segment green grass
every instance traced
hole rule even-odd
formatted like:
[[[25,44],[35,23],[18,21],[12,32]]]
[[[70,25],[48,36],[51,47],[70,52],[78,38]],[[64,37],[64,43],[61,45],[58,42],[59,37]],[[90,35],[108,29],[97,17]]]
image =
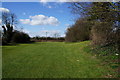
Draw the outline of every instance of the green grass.
[[[120,78],[120,74],[118,74],[118,71],[120,67],[119,64],[120,64],[119,59],[119,55],[116,54],[120,54],[118,50],[116,45],[110,45],[108,46],[103,46],[105,47],[101,46],[93,46],[95,47],[91,46],[87,46],[85,49],[86,52],[87,50],[87,53],[91,53],[94,57],[95,56],[102,61],[102,65],[109,65],[107,66],[112,67],[110,68],[114,70],[114,74],[112,74],[112,76],[116,76]],[[110,77],[109,75],[108,77]]]
[[[113,71],[109,66],[105,65],[101,65],[102,62],[94,56],[89,53],[85,49],[85,47],[87,47],[89,43],[89,41],[85,41],[87,42],[73,43],[55,42],[42,42],[31,44],[22,44],[15,46],[3,46],[3,66],[3,71],[2,76],[3,74],[3,78],[103,78],[109,75],[115,74],[114,73]]]

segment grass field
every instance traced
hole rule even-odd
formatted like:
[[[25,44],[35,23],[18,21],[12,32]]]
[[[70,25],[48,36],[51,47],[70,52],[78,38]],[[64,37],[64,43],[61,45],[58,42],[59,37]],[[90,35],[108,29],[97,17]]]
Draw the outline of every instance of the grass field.
[[[20,44],[16,46],[3,46],[3,74],[2,72],[3,78],[103,78],[112,74],[114,74],[112,70],[109,66],[105,65],[101,65],[101,60],[98,59],[94,56],[87,52],[85,48],[89,43],[89,41],[85,41],[87,42],[73,43],[55,42],[41,42],[30,44]]]

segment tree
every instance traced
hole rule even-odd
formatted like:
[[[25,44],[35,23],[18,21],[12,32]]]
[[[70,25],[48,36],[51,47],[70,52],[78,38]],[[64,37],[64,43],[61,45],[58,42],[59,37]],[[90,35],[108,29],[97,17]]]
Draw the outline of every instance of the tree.
[[[2,42],[2,30],[0,30],[0,46]]]
[[[7,42],[8,44],[11,40],[13,35],[13,30],[14,32],[13,25],[14,27],[16,23],[17,25],[17,19],[15,14],[11,13],[2,13],[2,23],[3,27],[2,25],[3,31],[3,40]]]
[[[112,18],[112,22],[114,20],[119,20],[120,16],[119,17],[120,13],[120,2],[113,2],[115,3],[111,2],[89,2],[91,3],[87,2],[74,2],[76,3],[71,3],[70,9],[71,8],[72,9],[72,13],[80,15],[80,17],[86,17],[86,16],[90,18],[88,19],[97,20],[104,21],[102,20],[107,21],[111,21]]]
[[[16,30],[15,29],[14,34],[12,38],[12,42],[17,43],[25,43],[30,42],[30,38],[29,35],[23,32],[21,32]]]
[[[53,34],[55,38],[56,38],[60,37],[60,33],[58,32],[56,32]]]
[[[13,13],[9,13],[3,12],[2,15],[2,24],[5,25],[9,24],[13,26],[14,25],[18,23],[16,15]]]
[[[92,35],[91,33],[92,37],[91,35],[93,44],[103,46],[108,45],[114,43],[113,37],[114,38],[112,31],[111,33],[112,29],[111,26],[112,22],[111,24],[108,22],[96,22],[94,26],[93,26],[91,31]]]
[[[120,4],[119,2],[115,3],[105,2],[106,3],[100,2],[96,3],[92,3],[92,7],[91,8],[88,12],[87,14],[88,14],[90,19],[93,20],[95,20],[101,23],[94,26],[97,26],[92,29],[94,29],[92,33],[93,33],[95,37],[95,34],[97,38],[97,40],[95,41],[95,38],[93,38],[94,43],[95,42],[98,42],[98,40],[98,39],[100,36],[102,40],[99,40],[100,41],[102,41],[101,44],[104,43],[103,45],[110,44],[114,44],[112,43],[116,44],[117,43],[116,39],[120,37],[117,36],[116,38],[112,35],[115,35],[120,34],[120,33],[116,31],[115,33],[111,32],[117,27],[118,29],[119,25],[118,27],[117,23],[120,23],[120,15],[119,17],[120,13],[120,8],[119,10],[120,6],[117,4]],[[97,30],[97,34],[95,33],[94,32],[95,29],[98,29],[98,32]],[[116,6],[118,7],[115,7],[111,4],[114,4]],[[102,36],[106,36],[105,35],[107,36],[104,38],[102,38]],[[100,27],[104,29],[102,30],[99,29],[100,28]],[[106,21],[106,25],[104,24]]]
[[[82,17],[87,17],[89,21],[90,20],[96,23],[95,24],[94,26],[93,24],[92,31],[92,40],[94,44],[100,45],[102,45],[100,44],[105,45],[109,43],[110,44],[114,44],[116,45],[117,43],[118,47],[118,51],[120,48],[120,36],[119,38],[120,34],[120,2],[98,2],[86,3],[82,3],[78,2],[76,3],[72,3],[71,6],[72,12],[81,16],[82,14]]]
[[[13,34],[13,26],[10,26],[10,24],[7,24],[5,29],[5,26],[2,26],[2,27],[4,30],[3,36],[5,40],[9,43],[11,41]]]
[[[65,40],[68,42],[72,42],[81,41],[90,40],[91,28],[94,23],[90,22],[92,21],[87,21],[84,17],[83,19],[78,19],[75,23],[75,24],[71,26],[71,27],[67,29]]]

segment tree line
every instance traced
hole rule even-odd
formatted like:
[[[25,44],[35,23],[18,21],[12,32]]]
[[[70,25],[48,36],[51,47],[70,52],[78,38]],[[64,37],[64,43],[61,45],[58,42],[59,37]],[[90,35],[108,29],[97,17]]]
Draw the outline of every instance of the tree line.
[[[80,2],[77,2],[73,3],[69,3],[71,4],[70,8],[72,9],[72,13],[76,14],[77,15],[81,17],[79,18],[75,21],[75,24],[71,25],[67,30],[65,39],[67,43],[68,42],[74,42],[79,41],[92,40],[92,44],[95,45],[104,46],[113,45],[117,45],[118,50],[120,50],[120,2],[92,2],[88,3]]]
[[[16,15],[12,13],[7,13],[3,12],[2,15],[2,25],[1,23],[3,31],[1,31],[2,35],[1,34],[2,40],[2,45],[6,45],[10,43],[23,43],[30,42],[30,38],[29,35],[21,31],[16,30],[13,28],[17,26],[14,26],[18,23]]]
[[[45,37],[35,36],[37,37],[33,37],[32,36],[31,41],[36,41],[40,42],[45,41],[57,41],[61,42],[65,41],[65,38],[63,37],[56,37],[58,38],[54,37]]]

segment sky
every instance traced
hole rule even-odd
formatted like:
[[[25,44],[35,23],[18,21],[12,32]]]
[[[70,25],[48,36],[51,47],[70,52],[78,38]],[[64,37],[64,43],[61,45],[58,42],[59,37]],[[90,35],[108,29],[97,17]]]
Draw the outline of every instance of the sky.
[[[16,14],[17,18],[17,19],[19,22],[19,24],[17,24],[17,28],[15,28],[23,31],[27,33],[32,37],[37,36],[41,36],[41,37],[46,35],[46,32],[48,32],[48,36],[50,36],[54,37],[55,32],[56,33],[60,34],[60,37],[64,37],[65,35],[66,29],[70,26],[68,25],[72,25],[74,22],[74,16],[71,12],[71,10],[72,9],[68,8],[70,4],[69,3],[61,2],[62,3],[58,2],[3,2],[2,4],[2,8],[0,8],[0,11],[4,11],[9,12]]]

